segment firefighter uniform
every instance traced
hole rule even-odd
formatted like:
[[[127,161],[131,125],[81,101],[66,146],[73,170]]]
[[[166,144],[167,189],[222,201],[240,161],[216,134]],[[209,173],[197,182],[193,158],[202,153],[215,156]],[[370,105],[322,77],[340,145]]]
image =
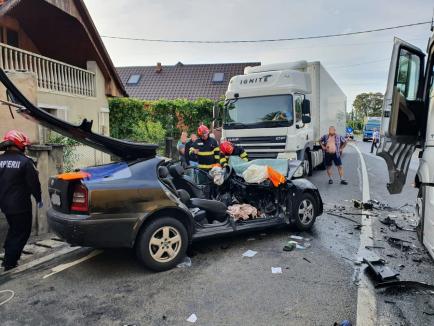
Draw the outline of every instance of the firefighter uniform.
[[[5,253],[3,264],[5,268],[12,268],[16,266],[25,245],[31,233],[32,221],[32,212],[31,195],[33,195],[37,203],[42,203],[41,198],[41,187],[37,171],[33,161],[21,152],[12,150],[7,150],[4,154],[0,155],[0,209],[5,214],[9,225],[9,229],[7,235],[4,245]]]
[[[210,137],[205,140],[198,138],[192,145],[190,151],[193,152],[195,148],[199,151],[197,154],[198,168],[203,169],[201,170],[207,171],[211,170],[214,166],[214,165],[219,163],[220,157],[220,151],[219,146],[217,142],[214,138]]]
[[[242,160],[247,161],[248,161],[248,155],[246,151],[245,151],[243,147],[234,145],[232,154],[230,155],[226,155],[222,152],[220,152],[220,163],[223,167],[227,165],[229,161],[229,156],[239,156]]]

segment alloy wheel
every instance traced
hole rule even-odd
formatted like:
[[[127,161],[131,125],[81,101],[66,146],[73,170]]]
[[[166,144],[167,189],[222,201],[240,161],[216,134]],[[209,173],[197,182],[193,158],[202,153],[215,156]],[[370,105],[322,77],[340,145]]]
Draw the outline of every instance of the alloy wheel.
[[[304,199],[300,202],[298,212],[300,222],[304,224],[308,224],[311,222],[314,217],[314,206],[310,199]]]
[[[152,257],[155,261],[162,263],[167,263],[176,258],[181,249],[182,241],[181,235],[177,229],[171,226],[163,226],[155,231],[151,237],[149,243],[149,250]]]

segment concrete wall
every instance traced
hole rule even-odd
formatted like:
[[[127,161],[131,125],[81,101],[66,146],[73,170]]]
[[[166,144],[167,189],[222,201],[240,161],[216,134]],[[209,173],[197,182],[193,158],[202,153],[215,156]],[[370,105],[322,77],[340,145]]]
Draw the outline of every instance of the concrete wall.
[[[7,106],[3,105],[0,105],[0,136],[2,137],[6,131],[13,129],[17,129],[26,133],[30,138],[32,142],[38,142],[39,134],[37,125],[33,122],[24,118],[20,114],[15,113],[16,109],[12,107],[12,111],[14,115],[14,119],[13,119]],[[11,72],[7,74],[11,80],[32,103],[37,104],[37,87],[36,76],[31,73],[23,73]],[[3,100],[7,100],[5,87],[0,82],[0,98]]]

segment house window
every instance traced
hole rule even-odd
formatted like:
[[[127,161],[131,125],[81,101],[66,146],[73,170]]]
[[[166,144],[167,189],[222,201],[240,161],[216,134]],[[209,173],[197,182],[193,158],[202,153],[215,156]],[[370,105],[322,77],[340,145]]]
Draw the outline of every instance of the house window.
[[[19,41],[18,32],[10,29],[7,29],[6,35],[7,37],[7,44],[14,47],[19,47]]]
[[[127,82],[128,85],[137,85],[140,80],[141,76],[140,74],[131,74]]]
[[[216,73],[213,74],[212,82],[215,83],[223,83],[224,79],[224,73],[220,72]]]

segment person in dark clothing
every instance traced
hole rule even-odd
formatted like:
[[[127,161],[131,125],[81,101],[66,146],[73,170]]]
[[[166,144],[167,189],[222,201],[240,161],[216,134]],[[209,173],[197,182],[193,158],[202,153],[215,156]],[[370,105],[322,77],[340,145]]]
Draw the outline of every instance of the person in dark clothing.
[[[190,153],[190,150],[193,144],[197,139],[198,138],[196,134],[195,133],[191,133],[190,138],[185,145],[185,153],[184,155],[187,166],[196,166],[198,165],[197,160],[197,155],[193,153]]]
[[[43,206],[41,196],[41,187],[37,171],[34,162],[24,154],[25,147],[30,144],[28,137],[24,133],[14,130],[6,133],[1,147],[5,149],[5,153],[0,155],[0,209],[5,214],[9,227],[4,245],[5,253],[4,259],[2,265],[6,271],[16,267],[17,263],[21,256],[22,251],[30,236],[32,225],[32,211],[31,194],[35,199],[40,209]]]
[[[230,155],[231,156],[239,156],[242,160],[247,161],[248,161],[248,155],[246,151],[245,151],[243,147],[235,145],[228,141],[225,141],[220,144],[220,163],[223,167],[227,165],[229,160]]]
[[[220,151],[219,146],[216,140],[208,135],[210,135],[209,129],[205,125],[201,125],[198,129],[198,134],[199,138],[191,145],[190,152],[197,155],[198,164],[198,168],[204,171],[209,171],[217,164],[219,164],[220,156]]]

